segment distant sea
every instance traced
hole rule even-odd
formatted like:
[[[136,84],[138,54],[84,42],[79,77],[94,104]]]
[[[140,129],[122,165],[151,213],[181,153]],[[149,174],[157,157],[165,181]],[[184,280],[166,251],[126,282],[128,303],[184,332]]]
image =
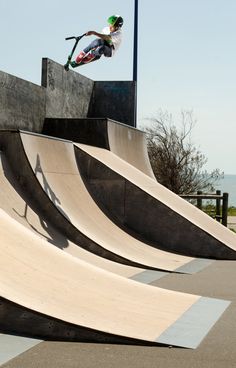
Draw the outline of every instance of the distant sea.
[[[236,175],[224,175],[224,178],[219,180],[215,186],[216,191],[217,190],[221,190],[222,195],[225,192],[229,193],[229,206],[233,206],[236,207]]]

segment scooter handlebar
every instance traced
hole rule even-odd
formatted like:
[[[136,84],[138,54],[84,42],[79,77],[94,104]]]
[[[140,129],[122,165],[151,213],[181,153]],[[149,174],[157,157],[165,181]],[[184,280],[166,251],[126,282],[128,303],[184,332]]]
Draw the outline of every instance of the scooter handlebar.
[[[64,39],[66,40],[76,39],[76,37],[75,36],[71,36],[73,37],[68,37]]]
[[[65,38],[65,40],[69,40],[74,39],[79,40],[87,34],[85,32],[83,35],[75,37],[76,36],[73,36]]]

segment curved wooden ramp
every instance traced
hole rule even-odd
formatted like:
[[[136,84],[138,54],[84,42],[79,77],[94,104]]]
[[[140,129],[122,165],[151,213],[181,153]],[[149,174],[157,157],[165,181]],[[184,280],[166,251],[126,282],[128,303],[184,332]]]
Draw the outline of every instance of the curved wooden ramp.
[[[89,180],[93,181],[93,185],[95,189],[102,189],[100,197],[102,205],[117,217],[116,207],[112,204],[113,196],[119,197],[120,201],[123,205],[123,222],[143,237],[166,250],[178,252],[186,255],[224,259],[236,259],[236,237],[234,233],[192,205],[152,179],[113,153],[105,149],[79,144],[74,144],[77,148],[76,154],[78,158],[77,162],[84,179],[89,187]],[[100,187],[95,186],[100,181]],[[110,201],[105,200],[110,197]],[[120,191],[120,197],[117,192]],[[107,196],[103,195],[107,192]]]
[[[14,172],[15,162],[9,158],[6,151],[0,153],[0,208],[4,210],[7,214],[20,223],[51,244],[79,259],[106,270],[127,278],[131,278],[143,283],[150,283],[166,275],[166,273],[157,271],[149,270],[123,265],[119,263],[110,261],[102,257],[97,256],[72,242],[62,233],[58,231],[55,227],[53,219],[51,216],[45,217],[43,210],[44,207],[48,208],[47,202],[50,202],[49,197],[45,202],[36,204],[32,197],[32,193],[28,193],[27,188],[19,184],[19,175]],[[35,186],[33,180],[30,181],[31,186]],[[20,163],[17,160],[17,165]],[[18,159],[19,157],[19,150],[18,152]],[[33,194],[37,197],[36,193]]]
[[[145,133],[137,129],[121,124],[113,122],[108,119],[107,126],[107,132],[109,144],[109,150],[145,174],[152,178],[156,181],[149,159],[147,148],[146,137]]]
[[[191,257],[186,257],[156,249],[132,237],[113,223],[99,208],[91,197],[84,184],[77,167],[74,152],[74,147],[72,143],[67,141],[58,140],[47,137],[20,132],[20,135],[27,157],[36,176],[45,192],[54,204],[64,216],[77,230],[102,248],[124,260],[129,261],[136,265],[160,270],[185,272],[185,265],[188,269],[186,273],[193,272],[188,268],[190,263],[193,266],[194,272],[206,265],[202,260],[196,260]]]
[[[141,284],[110,273],[93,266],[84,261],[80,261],[54,247],[8,216],[4,211],[0,211],[0,328],[5,331],[22,332],[39,337],[69,340],[128,342],[134,341],[165,344],[196,348],[213,325],[227,307],[230,302],[171,291]]]
[[[114,153],[147,175],[154,179],[155,177],[149,159],[146,141],[146,134],[142,131],[132,127],[110,119],[102,118],[73,119],[71,118],[46,118],[44,125],[43,134],[76,142],[107,149]]]

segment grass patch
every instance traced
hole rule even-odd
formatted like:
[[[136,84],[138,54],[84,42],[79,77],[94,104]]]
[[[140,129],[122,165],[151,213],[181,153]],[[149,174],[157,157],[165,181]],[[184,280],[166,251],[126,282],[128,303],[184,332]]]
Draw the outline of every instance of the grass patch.
[[[202,210],[209,215],[213,217],[215,216],[216,212],[216,207],[212,204],[209,203],[207,204],[203,206],[202,205]],[[230,216],[236,216],[236,207],[232,206],[228,208],[228,210],[227,215]],[[220,213],[222,214],[222,209],[221,207]]]
[[[228,208],[228,216],[236,216],[236,207],[232,206]]]

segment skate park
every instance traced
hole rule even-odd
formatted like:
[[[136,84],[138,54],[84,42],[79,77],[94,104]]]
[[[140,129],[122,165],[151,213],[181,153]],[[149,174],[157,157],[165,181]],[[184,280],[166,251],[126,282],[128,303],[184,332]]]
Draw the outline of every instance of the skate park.
[[[36,85],[0,71],[1,105],[0,126],[1,174],[0,216],[1,234],[1,291],[0,326],[2,367],[31,367],[33,360],[44,366],[76,366],[73,362],[79,361],[82,366],[95,366],[98,360],[105,367],[113,366],[141,367],[145,366],[176,367],[220,366],[232,367],[236,360],[234,319],[235,309],[235,277],[236,239],[235,234],[157,183],[149,163],[144,133],[134,127],[135,81],[95,82],[74,71],[65,72],[63,66],[49,59],[42,59],[42,86]]]

